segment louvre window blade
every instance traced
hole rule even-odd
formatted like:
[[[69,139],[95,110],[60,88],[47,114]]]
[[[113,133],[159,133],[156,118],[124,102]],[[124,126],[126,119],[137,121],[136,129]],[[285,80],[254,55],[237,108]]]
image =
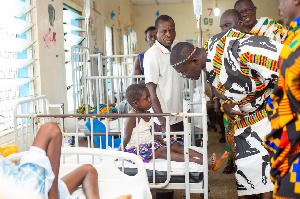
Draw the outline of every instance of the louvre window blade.
[[[9,51],[22,52],[28,48],[32,45],[33,45],[34,41],[32,41],[24,39],[9,37],[0,37],[0,41],[1,45],[0,46],[0,50],[7,51]]]
[[[9,58],[0,58],[0,69],[3,68],[22,68],[33,63],[33,62],[37,60],[33,59],[25,59]]]
[[[21,35],[24,33],[34,25],[34,24],[29,22],[12,17],[6,16],[1,16],[0,19],[0,31],[3,32],[11,33]]]

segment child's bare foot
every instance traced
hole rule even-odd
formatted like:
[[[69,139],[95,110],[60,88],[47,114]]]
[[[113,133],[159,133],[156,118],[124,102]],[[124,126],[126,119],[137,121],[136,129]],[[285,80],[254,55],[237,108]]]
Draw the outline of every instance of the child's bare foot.
[[[126,195],[119,196],[118,198],[115,199],[131,199],[132,197],[132,195],[130,194]]]
[[[208,168],[210,171],[215,164],[216,158],[215,153],[211,154],[213,155],[208,159]]]
[[[213,171],[217,171],[221,165],[224,160],[228,157],[229,153],[230,152],[225,151],[223,155],[216,160],[214,165],[212,165],[212,169]]]

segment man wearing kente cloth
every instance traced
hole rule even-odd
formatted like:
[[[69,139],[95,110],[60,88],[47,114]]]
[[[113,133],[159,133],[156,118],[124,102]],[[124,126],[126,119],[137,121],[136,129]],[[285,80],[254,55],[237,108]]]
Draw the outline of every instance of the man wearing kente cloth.
[[[275,87],[273,93],[270,97],[267,107],[268,115],[271,122],[272,129],[271,133],[266,136],[265,141],[265,145],[269,152],[271,165],[271,178],[275,185],[272,197],[280,199],[295,198],[300,198],[300,160],[299,162],[300,149],[300,78],[300,0],[279,0],[279,8],[285,24],[290,26],[289,31],[280,55],[279,64],[279,76],[278,83]]]
[[[271,130],[271,125],[267,117],[265,109],[266,100],[272,92],[272,88],[278,77],[277,68],[277,62],[282,46],[283,45],[266,37],[248,35],[232,29],[227,32],[220,33],[212,37],[204,48],[198,48],[186,42],[182,42],[175,45],[171,53],[171,64],[176,71],[182,74],[184,78],[198,79],[202,69],[206,69],[208,82],[217,89],[220,94],[224,95],[227,99],[222,102],[221,107],[234,121],[235,131],[236,153],[236,177],[238,194],[239,198],[254,198],[254,194],[261,194],[263,199],[272,198],[272,192],[274,185],[270,179],[270,166],[269,157],[267,151],[264,147],[263,139]]]
[[[241,15],[242,18],[243,28],[242,32],[248,33],[252,35],[259,35],[268,37],[273,40],[281,43],[286,36],[287,32],[286,28],[272,19],[266,17],[262,17],[259,19],[256,18],[256,11],[257,9],[252,1],[253,0],[239,0],[235,3],[234,7]],[[232,159],[233,161],[235,157],[234,140],[234,130],[233,126],[234,126],[233,122],[227,114],[223,114],[224,118],[224,122],[226,134],[226,141],[227,145],[231,147],[230,153],[226,167],[224,169],[223,173],[230,173],[233,169],[233,164]]]
[[[239,0],[235,3],[234,8],[241,14],[243,21],[244,27],[244,31],[249,34],[254,35],[266,36],[276,41],[281,43],[286,36],[287,30],[282,25],[277,23],[273,19],[265,17],[262,17],[259,19],[256,18],[256,11],[257,9],[252,0]]]

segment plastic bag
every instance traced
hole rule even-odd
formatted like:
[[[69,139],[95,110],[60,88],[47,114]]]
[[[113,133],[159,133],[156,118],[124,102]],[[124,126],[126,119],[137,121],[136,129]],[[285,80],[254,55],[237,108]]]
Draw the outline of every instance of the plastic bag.
[[[195,92],[193,96],[193,102],[199,102],[199,104],[196,104],[192,107],[194,108],[193,111],[195,113],[201,113],[202,111],[202,94],[200,93],[200,89],[203,89],[199,86],[195,88]],[[198,128],[202,129],[203,128],[202,117],[195,117],[194,120],[194,125]],[[209,101],[210,99],[206,94],[206,100]]]
[[[3,157],[6,157],[11,154],[18,153],[18,149],[16,145],[7,145],[9,146],[0,147],[0,152]]]

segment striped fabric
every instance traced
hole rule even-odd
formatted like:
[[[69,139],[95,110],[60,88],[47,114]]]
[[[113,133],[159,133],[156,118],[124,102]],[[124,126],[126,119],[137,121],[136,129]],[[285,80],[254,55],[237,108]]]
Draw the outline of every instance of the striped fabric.
[[[247,117],[242,118],[239,122],[235,121],[234,124],[235,122],[235,129],[239,129],[244,128],[248,126],[250,126],[258,122],[267,117],[267,115],[266,110],[261,110],[263,111],[259,111],[252,115]]]
[[[275,187],[273,191],[273,197],[277,199],[283,199],[300,198],[300,163],[299,159],[300,153],[300,74],[300,16],[295,21],[290,24],[291,28],[288,35],[281,52],[279,62],[279,76],[278,83],[275,88],[268,101],[267,108],[268,116],[271,122],[272,130],[265,138],[265,146],[269,152],[271,159],[271,180],[275,183]]]
[[[270,59],[267,57],[262,55],[250,54],[249,57],[249,62],[252,63],[259,65],[264,66],[269,69],[273,71],[277,72],[277,63],[278,61]]]
[[[232,153],[231,157],[236,156],[236,173],[238,196],[258,194],[271,191],[274,187],[270,179],[268,154],[263,144],[263,137],[271,131],[271,125],[267,117],[266,110],[258,111],[261,107],[265,105],[266,100],[270,94],[270,88],[266,87],[272,82],[277,80],[278,75],[277,70],[278,62],[275,61],[279,56],[282,45],[268,38],[248,35],[239,32],[235,30],[231,30],[226,33],[216,35],[209,40],[205,45],[205,49],[207,53],[207,62],[206,67],[208,83],[217,89],[218,92],[239,105],[240,109],[244,112],[252,112],[253,114],[238,121],[234,121],[230,133],[234,138],[227,136],[228,147],[235,144],[236,153]],[[277,48],[270,49],[266,46],[274,46]]]
[[[259,19],[257,23],[252,29],[249,33],[250,34],[255,35],[266,36],[276,41],[281,43],[284,39],[286,35],[287,31],[287,29],[273,20],[273,19],[265,17],[263,17]]]

